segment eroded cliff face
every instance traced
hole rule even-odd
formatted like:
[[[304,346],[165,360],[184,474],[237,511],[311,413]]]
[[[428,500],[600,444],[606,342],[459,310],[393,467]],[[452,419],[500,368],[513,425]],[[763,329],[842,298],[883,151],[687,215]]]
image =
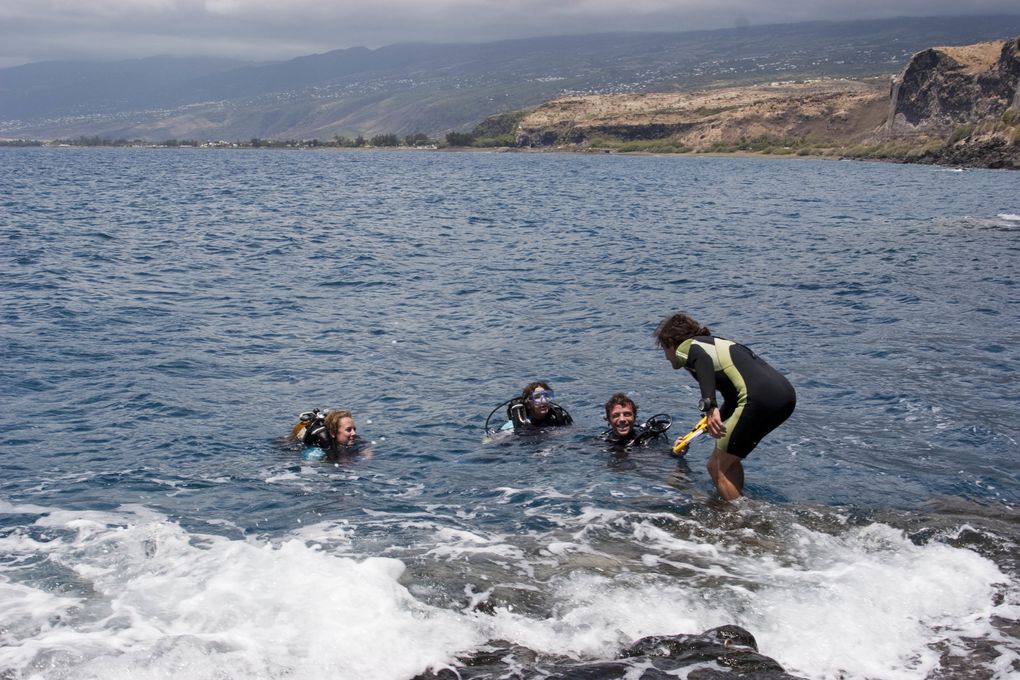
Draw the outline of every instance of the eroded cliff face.
[[[893,85],[886,130],[894,134],[946,130],[962,124],[977,123],[1001,115],[1010,107],[1020,107],[1020,37],[1009,41],[999,41],[960,47],[942,47],[925,50],[916,54]]]
[[[690,93],[681,92],[610,95],[570,96],[551,101],[529,112],[518,125],[516,139],[518,146],[582,145],[600,138],[611,138],[624,141],[671,140],[690,149],[705,150],[714,144],[767,135],[779,138],[802,137],[837,139],[857,139],[871,134],[884,120],[887,101],[885,85],[844,80],[821,80],[808,83],[779,83],[752,87],[726,88]]]

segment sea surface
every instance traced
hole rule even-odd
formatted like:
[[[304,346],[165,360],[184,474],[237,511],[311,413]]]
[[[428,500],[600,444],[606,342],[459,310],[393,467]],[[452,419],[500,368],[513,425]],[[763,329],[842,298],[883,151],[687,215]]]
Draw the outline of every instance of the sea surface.
[[[727,623],[742,626],[789,674],[812,679],[1016,678],[1020,673],[1020,286],[1020,175],[1003,171],[795,159],[491,153],[50,148],[0,149],[0,679],[405,679],[449,667],[496,639],[530,650],[535,662],[491,677],[541,677],[543,659],[608,660],[644,635],[696,634]],[[667,442],[616,456],[600,443],[604,401],[617,390],[632,395],[642,418],[667,412],[678,435],[696,422],[697,385],[685,371],[672,371],[650,336],[662,316],[680,310],[755,351],[790,378],[798,393],[797,411],[746,460],[747,497],[729,505],[718,500],[704,465],[712,446],[705,436],[683,461],[670,457]],[[482,425],[490,412],[535,378],[549,381],[575,425],[543,436],[486,442]],[[283,439],[301,411],[349,407],[372,454],[341,463],[302,461],[302,448]]]

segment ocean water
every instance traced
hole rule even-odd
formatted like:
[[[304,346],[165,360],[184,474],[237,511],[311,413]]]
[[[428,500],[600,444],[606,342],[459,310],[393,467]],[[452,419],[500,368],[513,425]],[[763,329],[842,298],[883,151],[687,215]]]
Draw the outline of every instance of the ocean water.
[[[0,160],[0,677],[7,679],[214,678],[408,678],[449,667],[496,639],[528,649],[538,661],[491,677],[542,677],[542,659],[608,660],[642,636],[698,633],[727,623],[745,627],[787,672],[804,678],[1016,678],[1020,672],[1020,425],[1020,288],[1020,176],[1009,172],[813,160],[534,154],[226,150],[3,149]],[[666,443],[614,457],[597,442],[605,398],[621,389],[636,399],[640,417],[669,412],[680,433],[696,422],[697,384],[665,363],[650,334],[663,315],[685,309],[720,335],[745,343],[788,376],[799,392],[797,412],[746,460],[747,498],[721,503],[703,466],[711,444],[703,437],[683,462],[671,458]],[[576,425],[545,436],[485,444],[483,422],[492,409],[538,377],[550,382]],[[309,463],[284,438],[300,412],[315,407],[349,407],[374,454],[341,464]]]

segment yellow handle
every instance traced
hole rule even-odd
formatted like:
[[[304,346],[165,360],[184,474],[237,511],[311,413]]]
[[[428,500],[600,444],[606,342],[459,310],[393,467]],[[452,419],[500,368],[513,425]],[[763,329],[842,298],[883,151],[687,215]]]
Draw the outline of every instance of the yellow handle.
[[[675,443],[673,449],[673,453],[679,455],[689,444],[692,440],[704,432],[708,421],[708,416],[706,415],[701,418],[691,431],[686,434]]]

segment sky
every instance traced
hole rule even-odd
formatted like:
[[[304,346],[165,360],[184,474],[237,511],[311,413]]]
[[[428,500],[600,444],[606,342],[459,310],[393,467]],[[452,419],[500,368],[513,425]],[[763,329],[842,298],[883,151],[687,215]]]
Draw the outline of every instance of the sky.
[[[104,60],[139,58],[158,55],[226,57],[251,61],[274,61],[343,48],[363,46],[373,48],[401,42],[481,42],[500,39],[616,31],[680,31],[820,20],[836,21],[907,16],[947,16],[963,14],[1020,14],[1020,0],[687,0],[0,0],[0,68],[34,62],[69,59]]]

